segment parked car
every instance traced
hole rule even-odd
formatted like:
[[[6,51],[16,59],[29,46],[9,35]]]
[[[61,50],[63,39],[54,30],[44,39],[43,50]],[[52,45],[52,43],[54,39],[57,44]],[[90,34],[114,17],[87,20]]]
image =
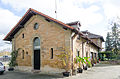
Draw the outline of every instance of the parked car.
[[[1,63],[3,62],[0,62],[0,74],[3,74],[5,70],[5,66]]]

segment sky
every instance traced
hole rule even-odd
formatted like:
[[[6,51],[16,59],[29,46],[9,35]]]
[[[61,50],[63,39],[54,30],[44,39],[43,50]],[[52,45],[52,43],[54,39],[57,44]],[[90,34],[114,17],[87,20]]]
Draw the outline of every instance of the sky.
[[[107,32],[111,29],[109,28],[110,20],[114,17],[120,16],[120,0],[56,0],[57,8],[57,19],[56,16],[55,11],[56,9],[55,4],[55,0],[0,0],[0,50],[7,48],[11,48],[11,45],[7,43],[5,42],[7,41],[3,41],[3,39],[7,34],[15,25],[25,13],[29,8],[32,8],[52,17],[65,23],[73,22],[76,21],[80,21],[81,25],[81,31],[86,30],[90,31],[89,32],[97,34],[103,36],[105,40]]]

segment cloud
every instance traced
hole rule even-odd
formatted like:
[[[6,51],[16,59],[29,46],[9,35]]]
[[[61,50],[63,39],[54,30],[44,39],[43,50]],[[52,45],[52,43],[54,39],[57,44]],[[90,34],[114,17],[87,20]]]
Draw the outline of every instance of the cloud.
[[[102,16],[101,14],[96,12],[97,11],[100,9],[98,6],[94,5],[87,8],[83,8],[83,6],[79,7],[78,5],[77,7],[76,1],[78,4],[79,5],[82,3],[86,3],[87,5],[87,3],[91,4],[99,0],[57,0],[57,7],[58,15],[57,13],[58,17],[58,20],[60,20],[64,22],[69,22],[79,20],[84,24],[86,25],[91,24],[95,24],[100,22],[98,21],[101,21],[103,17]],[[55,18],[55,16],[56,16],[54,12],[55,12],[55,0],[50,0],[52,1],[46,0],[16,0],[18,1],[14,0],[10,1],[11,0],[3,0],[1,1],[5,4],[8,4],[12,6],[15,10],[16,8],[16,11],[21,11],[19,10],[25,9],[25,10],[31,7],[32,8],[36,9],[37,10],[46,14]],[[100,19],[97,19],[98,18]]]
[[[90,5],[97,2],[100,0],[56,0],[57,2],[57,19],[61,21],[66,23],[79,20],[80,21],[82,25],[82,29],[84,30],[89,28],[97,24],[101,23],[102,19],[103,21],[103,16],[100,12],[99,14],[99,10],[101,10],[101,8],[97,5]],[[33,8],[37,10],[54,18],[56,18],[55,15],[56,17],[55,10],[55,0],[50,0],[52,1],[46,0],[0,0],[6,5],[10,4],[9,5],[18,12],[22,11],[23,10],[27,10],[29,8]],[[89,6],[86,5],[89,4]]]
[[[0,50],[8,48],[11,48],[11,45],[7,44],[3,41],[3,39],[8,32],[14,27],[12,26],[16,26],[15,25],[20,18],[21,17],[19,17],[15,15],[11,12],[8,10],[0,8]]]
[[[117,16],[120,16],[120,1],[118,0],[103,0],[102,3],[104,10],[105,15],[107,19],[110,19]]]
[[[64,22],[68,22],[68,19],[70,23],[70,21],[79,20],[86,26],[93,24],[97,24],[101,22],[104,18],[105,19],[99,10],[102,9],[104,10],[104,15],[106,18],[110,18],[116,16],[116,15],[120,15],[120,5],[119,7],[120,1],[118,0],[56,0],[57,1],[58,15],[58,19]],[[1,0],[4,4],[8,5],[8,4],[12,6],[16,11],[27,10],[29,8],[33,8],[37,10],[46,14],[55,18],[55,16],[56,16],[54,12],[55,12],[55,0],[51,0],[52,1],[46,0]],[[101,7],[99,6],[98,5],[98,4],[102,6]]]
[[[53,15],[55,11],[54,12],[55,8],[55,0],[10,0],[12,1],[8,0],[1,0],[2,2],[3,3],[7,5],[9,4],[10,5],[14,8],[13,9],[19,12],[23,10],[28,10],[29,8],[33,8],[37,10],[39,10],[39,11],[52,16],[54,17],[54,15]]]
[[[0,46],[3,46],[5,44],[2,42],[2,38],[3,39],[5,35],[4,34],[0,34]]]
[[[101,0],[73,0],[76,5],[77,3],[77,7],[78,5],[79,7],[84,4],[85,4],[89,5],[100,1]]]
[[[3,38],[6,36],[4,34],[0,34],[0,50],[7,49],[7,48],[11,48],[12,47],[11,44],[6,44],[3,40]],[[8,43],[9,43],[9,42],[8,41]]]
[[[66,23],[78,20],[80,21],[82,26],[82,30],[91,30],[89,31],[95,33],[100,34],[105,36],[107,35],[105,35],[107,31],[106,27],[108,27],[108,22],[107,20],[112,18],[113,17],[120,16],[120,1],[118,0],[56,0],[57,2],[57,19]],[[32,8],[37,10],[54,18],[56,18],[55,9],[55,0],[2,0],[0,1],[6,5],[10,5],[15,11],[19,12],[23,10],[28,10],[28,8]],[[2,18],[1,20],[0,18],[0,28],[3,26],[5,26],[2,30],[0,29],[1,34],[2,33],[5,33],[9,31],[17,22],[20,17],[19,17],[15,15],[11,12],[8,10],[6,10],[0,9],[0,14]],[[22,14],[23,15],[25,12]],[[2,12],[4,13],[1,13]]]
[[[65,0],[61,3],[59,3],[58,12],[58,19],[66,23],[66,22],[70,22],[78,20],[81,22],[82,26],[87,27],[91,26],[89,25],[94,25],[99,23],[103,20],[103,16],[98,12],[100,9],[100,7],[95,5],[93,5],[87,8],[83,8],[76,6],[75,7],[72,1],[70,2],[69,0],[69,2],[66,0]],[[67,3],[67,7],[66,5]]]
[[[9,32],[11,28],[12,30],[13,25],[14,27],[15,25],[20,18],[21,17],[19,17],[15,15],[11,12],[8,10],[0,8],[0,34],[7,34],[8,30]]]

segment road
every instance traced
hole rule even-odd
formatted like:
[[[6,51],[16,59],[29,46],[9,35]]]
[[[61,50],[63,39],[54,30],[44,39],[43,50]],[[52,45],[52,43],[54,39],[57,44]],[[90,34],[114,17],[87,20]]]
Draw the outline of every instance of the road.
[[[8,71],[4,73],[6,74],[0,75],[0,79],[120,79],[120,65],[111,65],[99,64],[94,67],[90,68],[86,71],[85,70],[82,74],[78,74],[74,76],[66,77],[57,76],[49,75],[40,74],[26,73],[19,72],[13,71],[15,72],[10,72]]]

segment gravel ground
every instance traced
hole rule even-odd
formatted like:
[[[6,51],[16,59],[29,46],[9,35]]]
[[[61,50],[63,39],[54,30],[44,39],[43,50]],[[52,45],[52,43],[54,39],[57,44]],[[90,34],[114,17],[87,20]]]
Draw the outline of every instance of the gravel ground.
[[[6,74],[0,75],[0,79],[120,79],[120,65],[108,65],[102,64],[98,64],[94,67],[90,68],[86,71],[85,70],[82,74],[78,74],[74,76],[67,77],[55,76],[51,75],[37,74],[25,73],[19,72],[13,71],[15,72],[10,72],[8,71],[4,73]]]

